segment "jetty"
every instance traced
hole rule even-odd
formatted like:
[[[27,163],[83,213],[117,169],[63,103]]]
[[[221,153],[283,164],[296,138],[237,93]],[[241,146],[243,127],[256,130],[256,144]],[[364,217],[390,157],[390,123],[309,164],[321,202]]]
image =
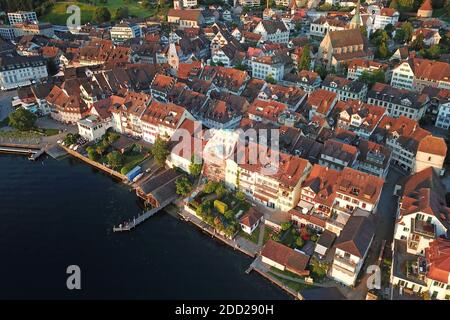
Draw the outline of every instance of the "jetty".
[[[24,155],[28,155],[28,159],[33,161],[40,157],[45,151],[43,148],[39,148],[38,146],[16,145],[0,145],[0,153],[20,154]]]
[[[174,197],[169,198],[166,200],[159,206],[151,209],[133,219],[134,220],[124,222],[118,226],[114,226],[113,228],[113,232],[117,232],[130,231],[136,227],[138,225],[142,223],[175,200],[176,200],[177,196],[172,196]]]
[[[176,187],[175,182],[182,174],[172,169],[166,169],[161,172],[139,183],[137,183],[135,187],[137,196],[144,200],[146,204],[151,206],[153,208],[134,218],[121,224],[117,227],[113,227],[114,232],[130,231],[168,205],[176,200],[179,196],[176,192]]]

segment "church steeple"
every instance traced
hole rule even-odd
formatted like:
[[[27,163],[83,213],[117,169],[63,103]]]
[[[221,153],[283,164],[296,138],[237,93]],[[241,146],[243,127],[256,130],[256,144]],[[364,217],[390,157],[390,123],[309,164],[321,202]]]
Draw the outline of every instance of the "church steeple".
[[[360,0],[358,0],[357,3],[356,10],[355,8],[355,13],[350,22],[350,28],[358,28],[362,26],[363,25],[362,20],[360,14]]]

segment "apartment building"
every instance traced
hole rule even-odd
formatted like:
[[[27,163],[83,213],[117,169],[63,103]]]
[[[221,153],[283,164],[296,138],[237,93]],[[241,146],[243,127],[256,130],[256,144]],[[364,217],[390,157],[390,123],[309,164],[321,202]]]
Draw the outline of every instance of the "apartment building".
[[[360,216],[351,216],[335,243],[335,248],[336,248],[331,269],[331,278],[348,286],[355,286],[357,276],[360,272],[373,240],[375,233],[375,228],[373,223],[368,217]]]
[[[276,43],[283,43],[287,44],[289,41],[289,31],[286,26],[282,21],[276,20],[263,20],[258,23],[253,32],[262,36],[261,41],[268,41]]]
[[[393,87],[421,92],[424,87],[429,86],[446,89],[450,89],[450,65],[444,62],[417,58],[411,58],[402,62],[392,70],[392,75],[391,84]]]
[[[277,155],[271,154],[268,159],[264,159],[263,153],[268,151],[266,146],[251,144],[251,146],[238,148],[235,159],[230,158],[226,160],[225,182],[229,188],[242,190],[251,200],[271,208],[288,211],[296,206],[300,198],[301,185],[308,175],[311,169],[311,165],[307,160],[294,156],[283,153],[279,153],[279,159],[271,158]],[[257,161],[250,160],[250,154],[257,158]],[[258,155],[254,154],[255,150],[259,150]]]
[[[13,25],[23,23],[28,23],[32,22],[34,23],[38,23],[36,12],[32,11],[17,11],[19,12],[14,12],[8,13],[8,18],[10,25]]]
[[[123,102],[114,104],[111,109],[112,117],[112,128],[117,132],[135,137],[142,138],[143,134],[141,122],[141,118],[151,101],[151,96],[144,93],[128,92],[123,99]]]
[[[348,100],[346,101],[339,101],[336,105],[333,111],[334,118],[336,119],[336,124],[337,128],[340,128],[354,132],[361,138],[368,139],[374,131],[381,120],[387,114],[387,110],[384,107],[371,105],[358,100]]]
[[[426,107],[429,101],[428,95],[414,92],[409,90],[396,88],[386,84],[376,83],[368,93],[367,98],[368,104],[385,107],[390,116],[394,117],[398,117],[402,116],[407,117],[413,120],[418,121],[425,115]]]
[[[376,71],[380,71],[380,70],[384,72],[386,76],[386,81],[389,77],[388,73],[389,67],[387,64],[369,60],[361,59],[354,59],[350,61],[347,70],[347,79],[354,80],[359,79],[361,75],[365,72],[372,73]]]
[[[385,116],[382,120],[371,136],[371,140],[381,144],[384,143],[392,151],[392,163],[398,166],[408,172],[414,172],[416,164],[416,156],[420,142],[431,133],[421,128],[416,121],[410,119],[403,116],[396,118]],[[423,161],[428,161],[426,157]]]
[[[366,84],[360,81],[356,80],[349,80],[345,78],[332,75],[328,75],[321,84],[321,88],[333,92],[337,93],[339,100],[344,101],[351,99],[357,100],[364,101],[366,97],[368,88]]]
[[[329,167],[330,169],[334,169],[340,171],[346,167],[350,167],[354,166],[359,153],[358,149],[354,146],[344,143],[337,141],[331,140],[325,141],[323,149],[319,159],[319,164],[323,166]]]
[[[122,22],[112,27],[110,31],[111,40],[115,43],[117,44],[121,44],[125,41],[129,39],[138,38],[142,37],[142,30],[141,28],[138,24],[134,23]]]
[[[29,57],[21,56],[15,53],[2,53],[0,56],[0,90],[7,90],[29,85],[39,81],[48,77],[47,68],[47,64],[44,58],[37,56]]]
[[[163,103],[153,100],[148,107],[143,113],[140,119],[142,131],[142,136],[143,140],[153,144],[158,137],[167,140],[173,135],[176,130],[183,122],[187,118],[193,120],[195,119],[182,107],[171,103]]]
[[[375,31],[379,29],[385,29],[387,25],[390,25],[395,26],[399,19],[400,15],[398,11],[392,8],[382,8],[374,15],[373,26],[373,30]]]

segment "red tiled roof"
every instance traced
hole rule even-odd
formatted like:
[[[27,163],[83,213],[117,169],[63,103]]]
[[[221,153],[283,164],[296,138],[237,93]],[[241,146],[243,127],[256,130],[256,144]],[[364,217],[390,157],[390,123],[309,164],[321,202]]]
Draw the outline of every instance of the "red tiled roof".
[[[450,270],[450,241],[445,239],[439,238],[430,243],[429,248],[425,249],[426,258],[429,266],[427,277],[434,280],[447,284],[450,280],[449,278]]]
[[[326,116],[331,109],[333,102],[337,100],[337,94],[333,92],[323,89],[318,89],[311,93],[308,98],[307,103],[308,106],[316,108],[316,111]]]
[[[421,6],[420,6],[419,10],[427,11],[431,11],[433,10],[431,0],[425,0]]]
[[[425,137],[419,142],[418,151],[418,152],[422,152],[427,153],[438,155],[445,157],[447,153],[447,146],[444,139],[442,138],[430,135]]]
[[[273,240],[269,240],[264,247],[261,253],[261,255],[286,267],[287,270],[294,272],[300,275],[308,275],[310,270],[306,270],[309,261],[309,257],[286,246]]]
[[[270,100],[270,101],[261,100],[257,99],[249,106],[248,113],[271,121],[273,122],[277,122],[279,117],[283,111],[287,110],[287,105],[279,102]]]

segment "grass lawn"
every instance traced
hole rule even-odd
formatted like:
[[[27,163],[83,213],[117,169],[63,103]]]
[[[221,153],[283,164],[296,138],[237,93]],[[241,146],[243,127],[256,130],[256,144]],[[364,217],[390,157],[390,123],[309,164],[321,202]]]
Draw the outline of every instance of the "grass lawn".
[[[99,3],[99,1],[95,1],[96,5],[93,5],[76,1],[72,1],[56,2],[53,6],[50,12],[40,18],[39,20],[59,25],[65,25],[66,21],[69,16],[66,12],[68,6],[73,5],[79,6],[81,10],[81,23],[93,22],[94,13],[97,7],[104,6],[108,8],[111,13],[111,18],[115,20],[115,13],[118,7],[128,7],[130,15],[142,18],[148,17],[156,15],[156,7],[148,8],[149,9],[144,8],[136,1],[132,1],[128,4],[124,4],[124,0],[108,0],[108,3]],[[168,4],[163,12],[167,12]]]
[[[258,243],[259,235],[260,231],[260,227],[259,227],[250,235],[241,230],[238,235],[256,244]],[[265,227],[265,228],[263,240],[263,244],[264,244],[269,240],[270,234],[272,231],[272,229],[266,226]]]
[[[12,131],[8,131],[0,132],[0,137],[4,138],[8,138],[27,139],[37,139],[42,137],[42,135],[38,133],[30,131],[26,131],[10,130]]]
[[[40,128],[36,130],[46,136],[52,136],[58,134],[59,134],[59,129],[45,128]]]
[[[287,246],[292,248],[296,247],[295,242],[295,236],[292,232],[293,228],[292,227],[285,231],[284,231],[280,238],[282,243]]]
[[[300,283],[285,279],[277,275],[276,273],[269,271],[270,276],[271,275],[280,281],[291,289],[297,292],[303,289],[311,288],[315,287],[314,286],[306,284]],[[275,272],[283,274],[287,273],[291,273],[290,272],[278,270],[279,269],[275,269],[274,268]],[[291,276],[293,275],[288,275]]]
[[[238,235],[256,244],[258,243],[259,236],[260,230],[259,226],[251,235],[248,234],[242,230],[238,233]]]
[[[143,154],[135,154],[129,155],[125,154],[124,161],[124,165],[121,170],[121,173],[124,174],[128,173],[131,170],[144,160],[145,160],[147,156]]]

